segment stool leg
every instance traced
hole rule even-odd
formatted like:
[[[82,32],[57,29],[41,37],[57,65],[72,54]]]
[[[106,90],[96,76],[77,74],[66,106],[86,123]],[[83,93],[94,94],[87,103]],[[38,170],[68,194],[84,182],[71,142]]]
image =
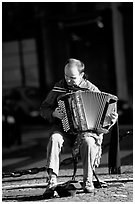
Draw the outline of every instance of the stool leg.
[[[75,181],[75,178],[77,169],[78,157],[76,156],[74,157],[73,155],[73,161],[74,169],[73,173],[72,180]]]
[[[95,177],[100,188],[102,188],[102,186],[94,170],[93,169],[93,174]]]

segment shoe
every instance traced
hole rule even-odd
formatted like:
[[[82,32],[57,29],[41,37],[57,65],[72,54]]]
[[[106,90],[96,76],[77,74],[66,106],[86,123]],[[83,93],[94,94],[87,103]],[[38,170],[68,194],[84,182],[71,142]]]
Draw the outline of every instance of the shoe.
[[[92,181],[87,180],[83,182],[83,189],[85,193],[90,193],[94,192],[94,186]]]
[[[43,197],[46,198],[50,198],[54,196],[55,194],[55,189],[57,185],[57,178],[55,177],[51,177],[53,178],[48,179],[48,184],[44,193],[43,192]]]

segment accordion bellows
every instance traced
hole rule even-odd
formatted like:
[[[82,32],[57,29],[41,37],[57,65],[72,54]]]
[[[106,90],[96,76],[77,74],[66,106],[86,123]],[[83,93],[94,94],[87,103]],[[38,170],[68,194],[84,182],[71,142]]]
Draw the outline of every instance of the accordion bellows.
[[[80,90],[72,93],[68,93],[58,98],[58,105],[61,109],[63,111],[64,115],[63,119],[61,120],[62,122],[63,129],[65,132],[69,132],[74,133],[79,132],[92,131],[98,133],[108,133],[109,130],[112,124],[108,118],[109,115],[114,112],[117,112],[117,100],[118,100],[117,96],[107,93],[103,92],[99,92],[83,91]]]

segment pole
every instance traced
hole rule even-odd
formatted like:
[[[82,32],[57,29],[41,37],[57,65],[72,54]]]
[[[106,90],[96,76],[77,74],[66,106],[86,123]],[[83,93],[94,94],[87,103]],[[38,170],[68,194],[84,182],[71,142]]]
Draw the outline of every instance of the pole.
[[[109,170],[109,174],[121,174],[121,169],[120,154],[119,138],[119,130],[118,119],[117,121],[113,127],[112,126],[111,135],[110,141],[109,152],[108,162]]]

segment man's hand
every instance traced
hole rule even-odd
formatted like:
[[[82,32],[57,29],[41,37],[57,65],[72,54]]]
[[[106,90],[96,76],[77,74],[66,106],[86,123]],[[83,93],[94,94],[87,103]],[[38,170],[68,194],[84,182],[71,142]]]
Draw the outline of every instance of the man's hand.
[[[109,115],[107,115],[105,119],[107,123],[111,125],[112,126],[115,124],[118,118],[118,113],[114,112]]]
[[[110,114],[110,119],[113,124],[115,124],[118,118],[118,113],[114,112]]]
[[[52,114],[54,118],[55,117],[61,119],[64,117],[64,113],[62,111],[58,106]]]

